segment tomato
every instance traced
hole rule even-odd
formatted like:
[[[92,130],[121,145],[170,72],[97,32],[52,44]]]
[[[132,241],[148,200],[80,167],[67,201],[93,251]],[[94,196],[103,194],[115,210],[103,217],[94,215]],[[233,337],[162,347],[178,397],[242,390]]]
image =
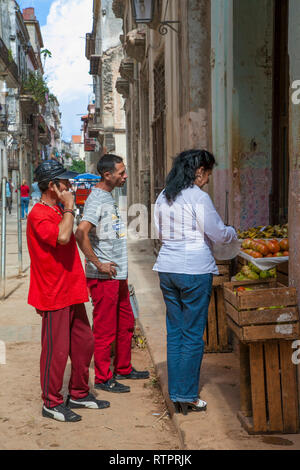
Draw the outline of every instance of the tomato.
[[[283,251],[283,256],[289,256],[289,251]]]
[[[245,239],[242,244],[242,248],[245,249],[250,249],[250,245],[252,241],[251,239]]]
[[[241,286],[237,288],[237,292],[241,292],[246,291],[246,288]]]
[[[273,255],[274,254],[270,253],[265,257],[270,257],[268,258],[273,257]]]
[[[268,254],[269,254],[270,251],[266,244],[262,242],[258,242],[258,240],[255,244],[255,251],[259,252],[260,253],[265,256]]]
[[[271,253],[275,253],[280,252],[280,246],[277,240],[268,240],[267,239],[266,244],[268,248]]]
[[[279,244],[282,251],[288,251],[289,249],[289,240],[287,239],[284,239],[280,240]]]
[[[274,257],[282,257],[283,256],[283,252],[276,252],[278,253],[274,253],[273,256]]]

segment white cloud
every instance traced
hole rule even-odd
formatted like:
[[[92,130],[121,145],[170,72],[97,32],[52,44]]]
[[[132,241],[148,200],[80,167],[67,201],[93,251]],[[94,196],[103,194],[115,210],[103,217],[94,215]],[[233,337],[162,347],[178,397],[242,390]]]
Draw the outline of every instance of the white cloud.
[[[46,66],[45,75],[47,76],[50,89],[58,98],[63,116],[63,128],[65,128],[64,123],[66,119],[70,119],[70,112],[67,111],[72,109],[72,121],[77,129],[71,129],[69,121],[66,125],[69,133],[79,133],[80,125],[80,117],[74,114],[75,102],[79,105],[84,103],[84,109],[78,108],[77,113],[85,113],[88,100],[88,96],[91,92],[91,88],[86,85],[92,82],[92,78],[89,74],[89,63],[85,56],[85,34],[92,31],[92,0],[55,0],[51,6],[47,20],[47,24],[42,27],[42,34],[45,47],[51,51],[53,57],[46,60]]]

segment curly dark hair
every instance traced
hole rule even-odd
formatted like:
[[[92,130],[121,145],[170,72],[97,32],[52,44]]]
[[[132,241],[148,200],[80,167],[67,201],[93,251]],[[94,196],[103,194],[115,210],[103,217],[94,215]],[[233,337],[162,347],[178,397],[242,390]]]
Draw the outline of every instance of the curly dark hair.
[[[200,149],[191,149],[180,153],[174,160],[172,168],[166,179],[166,186],[164,192],[166,198],[169,202],[173,202],[182,190],[193,186],[195,179],[195,173],[198,168],[202,167],[206,170],[212,170],[216,162],[214,156],[206,150]]]

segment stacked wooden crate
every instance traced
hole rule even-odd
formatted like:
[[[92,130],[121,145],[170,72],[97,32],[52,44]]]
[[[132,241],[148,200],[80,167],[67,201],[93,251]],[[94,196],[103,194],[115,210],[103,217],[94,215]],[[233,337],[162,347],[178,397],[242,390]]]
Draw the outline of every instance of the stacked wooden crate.
[[[217,261],[217,265],[219,270],[219,276],[214,276],[213,281],[213,287],[211,299],[208,312],[208,319],[206,329],[204,334],[205,348],[205,352],[210,353],[214,353],[229,352],[233,350],[228,340],[228,331],[226,315],[224,304],[223,283],[230,281],[230,261]]]
[[[293,340],[299,339],[299,314],[297,304],[297,293],[295,288],[287,287],[277,281],[245,281],[224,283],[224,291],[225,307],[229,327],[239,339],[241,407],[238,415],[242,424],[249,433],[297,433],[299,429],[296,366],[292,361],[293,349]],[[250,288],[254,290],[237,292],[238,287]]]

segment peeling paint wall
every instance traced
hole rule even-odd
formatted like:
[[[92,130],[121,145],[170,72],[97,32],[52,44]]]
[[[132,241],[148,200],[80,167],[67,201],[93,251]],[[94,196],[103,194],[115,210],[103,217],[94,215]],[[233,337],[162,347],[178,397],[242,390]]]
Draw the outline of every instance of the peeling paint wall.
[[[300,284],[300,247],[299,243],[300,233],[300,226],[299,222],[300,218],[300,105],[293,104],[291,98],[290,105],[290,133],[289,138],[290,160],[290,176],[289,199],[289,231],[290,249],[293,254],[289,264],[289,277],[290,285],[298,287]],[[299,25],[300,21],[300,2],[297,0],[290,0],[289,23],[289,47],[290,69],[290,85],[296,80],[300,80],[300,57],[299,53],[300,33]],[[298,291],[298,301],[300,305],[300,291]],[[290,94],[291,96],[294,90],[291,89]]]
[[[210,124],[209,119],[210,97],[210,1],[206,0],[188,0],[185,10],[182,6],[182,19],[187,28],[182,31],[183,36],[181,45],[182,49],[181,67],[182,79],[182,88],[180,116],[181,140],[181,149],[196,148],[208,148],[210,139]]]
[[[272,62],[273,40],[273,0],[251,0],[251,2],[242,2],[238,0],[234,0],[233,5],[233,93],[232,154],[233,186],[234,226],[244,229],[250,226],[269,224],[269,197],[271,190],[272,142]]]
[[[232,0],[224,0],[220,2],[217,0],[212,0],[211,5],[211,56],[210,58],[212,90],[212,149],[217,161],[217,165],[213,173],[213,195],[215,207],[223,219],[225,219],[226,193],[232,196],[231,185],[232,178],[231,163],[231,133],[232,111],[233,65],[232,56],[233,52],[232,37],[233,32],[232,27],[233,20],[232,15]],[[233,208],[231,199],[228,197],[229,223],[233,223]]]

